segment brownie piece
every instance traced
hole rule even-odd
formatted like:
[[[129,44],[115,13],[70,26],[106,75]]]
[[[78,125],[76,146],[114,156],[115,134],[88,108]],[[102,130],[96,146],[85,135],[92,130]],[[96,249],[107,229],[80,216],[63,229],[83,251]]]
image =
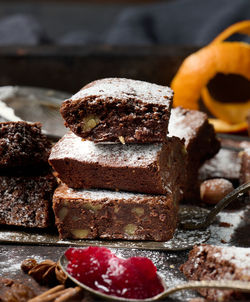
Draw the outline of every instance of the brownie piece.
[[[80,190],[68,188],[65,184],[61,184],[55,191],[53,199],[53,208],[55,215],[55,219],[59,234],[62,239],[70,238],[77,239],[92,239],[96,238],[115,239],[138,240],[144,240],[165,241],[173,237],[177,222],[178,202],[178,194],[175,193],[163,195],[151,195],[112,191],[104,190]]]
[[[56,180],[52,174],[46,174],[48,175],[36,176],[24,176],[20,177],[6,176],[0,176],[0,224],[43,228],[47,227],[51,223],[52,198],[54,190],[57,184]]]
[[[6,170],[8,174],[11,169],[16,171],[21,169],[22,170],[33,169],[33,168],[37,169],[40,167],[48,166],[47,162],[51,146],[51,145],[46,136],[41,133],[41,123],[30,123],[22,121],[17,122],[8,122],[0,123],[0,171],[2,175]]]
[[[199,246],[196,246],[190,251],[188,260],[179,268],[189,280],[238,280],[250,282],[250,248],[224,247],[203,244]],[[241,293],[230,290],[204,289],[198,289],[199,293],[206,298],[213,301],[223,301],[245,299],[250,298],[250,294]]]
[[[97,142],[103,142],[144,143],[163,142],[166,137],[171,106],[172,106],[173,91],[168,87],[158,85],[145,82],[121,78],[107,78],[92,82],[84,87],[70,99],[63,102],[61,108],[61,113],[65,121],[65,125],[71,129],[75,134],[83,138]]]
[[[169,137],[175,136],[184,139],[185,146],[187,151],[187,187],[184,195],[184,199],[190,201],[200,200],[199,193],[198,170],[204,162],[206,160],[214,156],[220,150],[220,143],[216,137],[213,126],[208,122],[208,118],[205,113],[195,110],[191,110],[180,107],[176,107],[171,110],[171,114],[169,122]]]
[[[250,182],[250,148],[246,149],[240,153],[241,161],[240,178],[240,183],[242,184],[248,182]],[[249,193],[250,195],[250,192]]]
[[[183,143],[177,138],[168,138],[166,143],[158,144],[127,144],[123,145],[118,143],[110,144],[96,144],[90,141],[82,141],[82,139],[71,132],[69,132],[52,148],[49,161],[57,173],[60,179],[71,188],[102,188],[114,190],[118,189],[126,191],[138,192],[154,194],[165,194],[171,192],[177,188],[183,188],[186,181],[185,169],[186,159],[186,152]]]
[[[250,136],[250,110],[248,112],[247,119],[248,129],[247,127],[248,132],[248,136]]]

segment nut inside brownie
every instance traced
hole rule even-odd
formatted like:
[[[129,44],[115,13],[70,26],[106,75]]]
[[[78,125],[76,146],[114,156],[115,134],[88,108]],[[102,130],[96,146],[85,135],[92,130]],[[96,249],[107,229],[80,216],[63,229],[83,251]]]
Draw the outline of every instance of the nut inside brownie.
[[[60,238],[87,239],[101,238],[110,239],[143,240],[166,241],[173,237],[177,222],[177,217],[179,198],[178,192],[166,195],[157,195],[139,194],[124,192],[119,192],[104,190],[78,190],[68,188],[65,184],[61,184],[56,190],[53,199],[53,209],[55,214],[56,224],[59,232]]]
[[[164,106],[156,106],[152,104],[145,104],[139,101],[135,102],[132,100],[117,100],[117,102],[110,100],[105,101],[101,100],[94,100],[90,98],[73,106],[72,107],[70,101],[66,101],[63,106],[61,112],[66,121],[66,126],[70,127],[73,132],[84,138],[88,138],[97,142],[108,141],[114,142],[119,141],[119,137],[123,137],[125,142],[135,142],[133,141],[147,142],[162,141],[166,135],[166,130],[162,132],[163,125],[168,122],[168,117]]]

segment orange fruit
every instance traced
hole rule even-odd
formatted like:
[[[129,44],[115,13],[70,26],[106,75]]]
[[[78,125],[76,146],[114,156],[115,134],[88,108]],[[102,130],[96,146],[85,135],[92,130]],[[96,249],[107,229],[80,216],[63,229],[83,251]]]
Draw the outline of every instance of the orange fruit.
[[[241,75],[250,81],[250,45],[242,42],[224,42],[231,34],[240,33],[250,35],[250,20],[236,23],[228,28],[220,34],[207,46],[196,52],[185,59],[172,81],[171,86],[175,92],[174,99],[174,106],[180,106],[191,109],[199,109],[198,101],[201,95],[204,103],[214,116],[222,121],[213,123],[217,132],[233,132],[242,131],[242,127],[246,128],[246,117],[250,108],[250,100],[246,102],[230,103],[222,103],[212,98],[207,88],[208,83],[217,73]]]

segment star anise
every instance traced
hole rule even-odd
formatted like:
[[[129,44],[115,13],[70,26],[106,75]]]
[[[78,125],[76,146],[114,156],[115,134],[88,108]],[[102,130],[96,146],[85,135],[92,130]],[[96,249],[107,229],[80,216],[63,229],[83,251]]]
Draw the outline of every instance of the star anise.
[[[23,271],[27,273],[35,279],[38,283],[43,284],[47,284],[51,285],[59,283],[64,284],[66,281],[67,277],[61,269],[59,265],[55,262],[51,260],[47,260],[40,262],[42,263],[38,263],[33,259],[27,259],[22,262],[21,267]]]

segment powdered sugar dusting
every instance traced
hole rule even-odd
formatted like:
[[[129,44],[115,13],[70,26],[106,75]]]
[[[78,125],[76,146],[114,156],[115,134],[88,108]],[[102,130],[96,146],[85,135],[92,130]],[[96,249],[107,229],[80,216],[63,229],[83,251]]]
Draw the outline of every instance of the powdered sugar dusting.
[[[145,103],[156,104],[160,104],[165,105],[170,107],[172,102],[173,94],[172,89],[166,86],[162,86],[142,81],[128,79],[122,78],[108,78],[102,79],[89,84],[86,88],[84,88],[74,95],[72,96],[71,100],[79,100],[88,97],[94,97],[98,99],[107,99],[105,98],[114,99],[132,99],[139,100]]]
[[[184,109],[181,107],[176,107],[171,110],[171,112],[168,129],[169,133],[168,134],[169,137],[175,136],[185,140],[185,146],[187,147],[188,144],[191,139],[195,136],[196,136],[197,130],[201,127],[204,122],[205,118],[206,120],[206,116],[204,113],[194,110],[188,110]]]
[[[210,238],[208,243],[211,244],[218,245],[218,242],[222,242],[226,245],[230,245],[231,243],[232,237],[235,233],[236,230],[242,221],[242,218],[245,214],[245,210],[246,212],[248,208],[246,207],[245,209],[232,212],[231,211],[221,212],[218,215],[219,221],[218,223],[214,223],[210,226],[211,234],[211,238]],[[230,226],[228,227],[222,227],[220,226],[220,222],[225,222],[230,224]]]
[[[244,151],[245,154],[250,157],[250,148],[246,148]]]
[[[239,268],[243,269],[245,274],[250,275],[250,248],[233,247],[229,247],[213,246],[212,248],[213,258],[215,258],[215,261],[220,262],[227,261],[235,265]],[[199,246],[199,254],[203,252],[205,250],[207,250],[207,246],[201,246],[203,245]]]
[[[210,192],[227,192],[234,189],[233,188],[232,183],[226,179],[222,178],[218,178],[214,179],[210,179],[203,182],[202,185],[201,190],[203,186],[205,189],[209,189]]]
[[[126,144],[124,145],[119,143],[115,144],[96,144],[90,141],[83,141],[82,139],[71,132],[68,132],[52,149],[51,154],[49,160],[58,159],[62,159],[66,158],[90,163],[97,163],[100,165],[104,165],[111,164],[115,167],[127,166],[132,167],[136,167],[141,166],[145,167],[156,161],[155,160],[161,150],[162,144]]]
[[[104,190],[96,190],[74,189],[68,188],[65,184],[62,191],[60,188],[55,192],[58,194],[62,194],[64,198],[79,198],[95,200],[111,199],[115,200],[124,199],[128,200],[131,199],[143,199],[145,198],[150,199],[150,195],[125,192],[124,192]],[[164,198],[164,196],[160,196],[160,198]]]

